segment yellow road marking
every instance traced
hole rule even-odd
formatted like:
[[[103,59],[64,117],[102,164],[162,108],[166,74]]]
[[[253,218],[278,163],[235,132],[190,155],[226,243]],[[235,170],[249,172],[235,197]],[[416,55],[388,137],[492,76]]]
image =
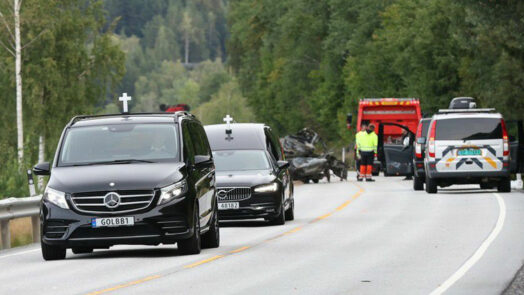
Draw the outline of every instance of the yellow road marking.
[[[105,293],[128,287],[139,284],[156,279],[161,278],[161,275],[152,275],[145,278],[102,290],[86,294],[89,295],[96,295]],[[338,207],[333,211],[316,218],[312,222],[318,221],[326,218],[330,216],[334,213],[343,209],[362,194],[364,191],[361,187],[357,185],[360,190],[352,196],[351,200],[348,200]],[[206,259],[184,266],[185,270],[191,268],[207,263],[211,262],[224,257],[228,255],[227,253],[222,255],[217,255],[210,258]],[[289,231],[264,241],[259,244],[269,241],[274,240],[288,234],[294,233],[300,231],[304,227],[300,226]],[[231,251],[228,254],[232,254],[244,251],[252,247],[249,246],[245,246]]]
[[[216,256],[196,262],[195,263],[184,266],[184,268],[191,268],[207,263],[224,257],[224,255],[216,255]]]
[[[93,292],[88,294],[89,295],[96,295],[105,293],[109,292],[128,287],[142,283],[156,279],[160,278],[162,276],[158,275],[152,275],[154,276],[149,276],[145,278],[127,283],[125,284],[117,285],[117,286],[98,291]]]
[[[285,233],[288,234],[294,233],[302,229],[302,227],[297,227]]]
[[[245,246],[238,249],[228,252],[232,254],[241,252],[250,248],[249,246]]]

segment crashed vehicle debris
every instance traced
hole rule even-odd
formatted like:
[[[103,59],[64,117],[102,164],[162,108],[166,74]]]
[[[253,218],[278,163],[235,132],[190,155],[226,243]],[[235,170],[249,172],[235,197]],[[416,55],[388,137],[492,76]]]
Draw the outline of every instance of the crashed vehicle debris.
[[[320,179],[326,177],[329,183],[331,174],[330,170],[342,180],[347,180],[347,168],[345,164],[330,153],[324,153],[320,155],[315,153],[315,144],[320,143],[326,149],[325,144],[320,139],[319,134],[308,128],[304,128],[295,134],[286,136],[280,139],[285,155],[290,164],[289,170],[294,180],[299,180],[305,183],[313,182],[318,183]]]

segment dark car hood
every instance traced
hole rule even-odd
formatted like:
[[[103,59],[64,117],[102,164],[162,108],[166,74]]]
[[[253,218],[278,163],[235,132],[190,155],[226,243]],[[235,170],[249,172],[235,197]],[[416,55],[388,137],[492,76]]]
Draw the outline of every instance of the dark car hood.
[[[49,187],[69,193],[114,190],[147,190],[155,188],[160,188],[174,183],[180,180],[184,177],[183,172],[184,163],[147,163],[125,164],[101,165],[69,167],[56,167],[52,169]],[[108,184],[114,183],[113,188]]]
[[[247,171],[216,171],[216,183],[217,187],[252,187],[257,185],[269,183],[275,180],[276,176],[274,175],[273,171],[269,170],[251,170]]]

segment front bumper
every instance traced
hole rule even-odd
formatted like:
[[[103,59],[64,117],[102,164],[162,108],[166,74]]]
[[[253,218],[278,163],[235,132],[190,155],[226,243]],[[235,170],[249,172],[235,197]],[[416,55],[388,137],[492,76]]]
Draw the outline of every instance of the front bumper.
[[[239,209],[231,209],[219,210],[219,220],[226,220],[251,219],[263,218],[270,219],[278,216],[282,205],[282,194],[279,189],[277,192],[271,193],[253,193],[249,199],[239,201]],[[218,200],[219,203],[228,202]]]
[[[61,208],[47,201],[42,201],[41,212],[41,225],[42,241],[47,244],[63,246],[67,248],[80,247],[106,248],[118,244],[141,244],[145,245],[172,244],[180,240],[187,239],[193,235],[193,202],[187,200],[187,196],[162,205],[136,212],[111,215],[96,215],[81,213],[71,210]],[[134,226],[92,228],[91,223],[92,218],[109,217],[118,217],[121,216],[134,216]]]

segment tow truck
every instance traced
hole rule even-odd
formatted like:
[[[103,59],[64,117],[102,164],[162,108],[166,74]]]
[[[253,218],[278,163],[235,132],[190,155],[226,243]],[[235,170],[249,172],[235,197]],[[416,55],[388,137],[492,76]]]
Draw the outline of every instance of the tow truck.
[[[363,123],[374,124],[378,129],[378,135],[379,139],[377,160],[375,160],[373,167],[373,175],[378,175],[381,169],[387,177],[394,175],[398,176],[405,175],[412,173],[411,161],[407,161],[412,152],[412,145],[405,147],[402,143],[403,131],[404,129],[413,141],[419,122],[422,117],[420,106],[420,102],[418,98],[364,98],[359,101],[358,113],[356,131],[359,132]],[[351,122],[351,114],[348,114],[348,122]],[[407,162],[410,164],[403,165]]]

